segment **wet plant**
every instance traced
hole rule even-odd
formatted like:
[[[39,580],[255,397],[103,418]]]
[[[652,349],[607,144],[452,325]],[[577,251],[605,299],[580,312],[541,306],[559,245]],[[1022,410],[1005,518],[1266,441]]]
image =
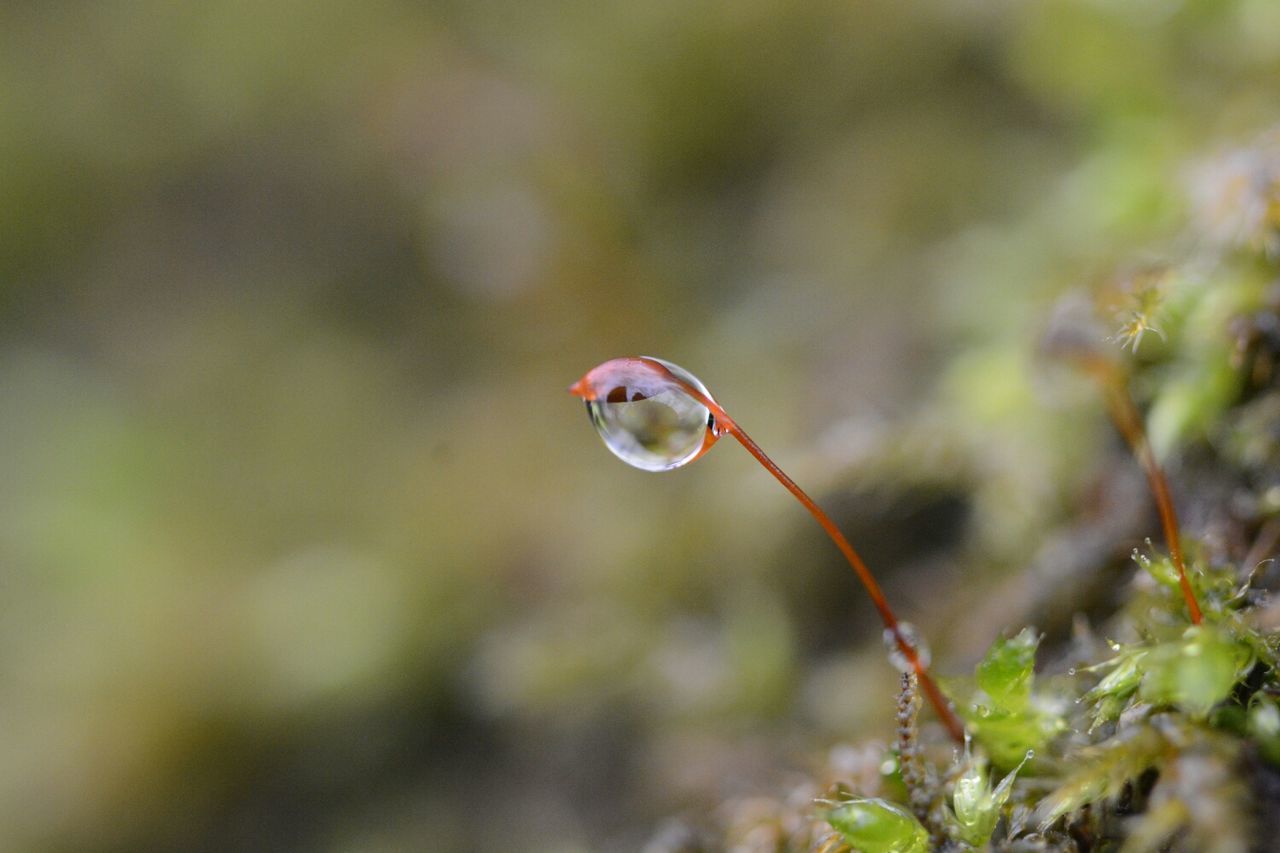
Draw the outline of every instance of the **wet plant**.
[[[921,667],[907,667],[898,696],[895,739],[867,752],[864,767],[819,770],[826,794],[809,807],[815,830],[790,836],[777,850],[1121,851],[1239,851],[1272,849],[1280,827],[1280,610],[1271,596],[1279,583],[1273,560],[1280,541],[1280,243],[1280,149],[1270,135],[1249,154],[1230,153],[1228,167],[1197,170],[1192,216],[1196,253],[1114,276],[1074,314],[1060,304],[1041,348],[1079,367],[1101,393],[1103,409],[1145,477],[1163,536],[1163,548],[1139,546],[1145,524],[1135,513],[1134,528],[1101,549],[1097,571],[1110,588],[1075,611],[1072,637],[1045,636],[1014,615],[1009,632],[993,641],[970,676],[943,681],[967,736],[963,751],[925,739],[915,719],[922,695],[931,696]],[[689,462],[732,423],[701,389],[693,395],[710,438],[688,452]],[[1247,166],[1252,213],[1242,229],[1223,198],[1235,198],[1234,174]],[[1117,480],[1129,465],[1121,458],[1100,477]],[[794,821],[784,807],[779,822]]]
[[[809,511],[840,550],[862,584],[884,623],[885,641],[895,665],[914,674],[951,738],[962,743],[965,736],[963,725],[929,673],[927,656],[912,626],[897,619],[873,574],[833,520],[803,491],[723,409],[694,375],[670,362],[651,357],[627,357],[610,360],[588,371],[569,391],[585,401],[589,417],[609,449],[622,460],[643,470],[662,471],[680,467],[701,457],[723,434],[730,434]]]

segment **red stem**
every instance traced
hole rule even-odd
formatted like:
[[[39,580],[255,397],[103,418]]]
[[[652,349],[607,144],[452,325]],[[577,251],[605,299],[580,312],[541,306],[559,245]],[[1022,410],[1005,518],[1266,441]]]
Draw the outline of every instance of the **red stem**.
[[[951,737],[959,743],[963,743],[965,739],[964,727],[930,675],[915,649],[902,634],[899,623],[872,574],[856,551],[828,515],[784,472],[774,463],[745,431],[730,420],[728,429],[734,436],[813,516],[840,550],[862,583],[880,615],[887,630],[891,632],[899,650],[913,669],[920,685]]]
[[[731,433],[757,461],[779,481],[813,516],[843,554],[868,593],[886,628],[892,635],[898,648],[915,673],[920,685],[951,737],[958,743],[964,743],[965,733],[964,726],[930,675],[915,649],[902,633],[899,622],[890,607],[879,585],[857,552],[831,519],[763,450],[714,400],[658,363],[645,361],[652,364],[677,383],[691,396],[710,409],[722,429]]]
[[[1109,410],[1113,421],[1143,468],[1157,507],[1170,557],[1178,572],[1179,583],[1192,623],[1198,625],[1202,623],[1203,616],[1190,583],[1181,546],[1179,524],[1166,477],[1152,450],[1139,413],[1127,389],[1127,381],[1122,371],[1116,365],[1099,358],[1085,360],[1085,367],[1103,385]]]

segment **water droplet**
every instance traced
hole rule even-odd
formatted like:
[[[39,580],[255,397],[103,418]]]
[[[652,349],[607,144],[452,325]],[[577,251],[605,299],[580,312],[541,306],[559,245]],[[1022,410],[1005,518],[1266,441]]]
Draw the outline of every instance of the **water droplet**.
[[[571,390],[585,399],[591,421],[609,449],[624,462],[646,471],[664,471],[682,466],[694,460],[709,448],[720,434],[711,410],[682,387],[681,380],[711,400],[711,395],[697,378],[679,366],[657,358],[616,358],[589,371]]]
[[[1074,676],[1078,673],[1076,667],[1070,667],[1067,671],[1068,676]]]
[[[899,622],[897,636],[893,629],[886,628],[883,633],[883,637],[890,661],[896,668],[903,672],[915,671],[907,656],[900,647],[898,641],[899,636],[909,646],[913,648],[923,667],[928,668],[931,658],[928,648],[922,644],[918,630],[912,624],[905,622]]]

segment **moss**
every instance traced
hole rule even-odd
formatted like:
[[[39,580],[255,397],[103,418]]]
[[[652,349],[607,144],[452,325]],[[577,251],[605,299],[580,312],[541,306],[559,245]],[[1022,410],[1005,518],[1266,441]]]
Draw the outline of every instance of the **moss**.
[[[1279,615],[1269,601],[1267,561],[1280,541],[1276,479],[1280,476],[1280,388],[1274,368],[1280,354],[1280,301],[1261,283],[1276,276],[1280,217],[1280,156],[1269,136],[1250,152],[1232,154],[1232,170],[1204,170],[1190,204],[1189,221],[1199,248],[1137,273],[1117,274],[1099,288],[1089,323],[1112,332],[1053,330],[1056,351],[1104,376],[1103,394],[1133,393],[1136,404],[1113,405],[1112,412],[1159,498],[1165,464],[1184,462],[1162,520],[1166,541],[1133,552],[1138,571],[1121,593],[1077,618],[1075,640],[1041,648],[1043,638],[1032,626],[995,639],[971,676],[944,682],[973,740],[962,753],[937,749],[941,734],[917,725],[914,679],[906,678],[897,716],[902,789],[864,790],[841,784],[838,796],[807,807],[813,831],[793,836],[778,849],[875,850],[971,849],[1030,850],[1244,850],[1259,847],[1250,817],[1275,812],[1276,785],[1246,785],[1248,774],[1263,778],[1280,764],[1280,680],[1276,673]],[[1241,163],[1253,166],[1253,208],[1270,212],[1243,228],[1227,228],[1212,218],[1222,193],[1203,182],[1235,180]],[[1197,523],[1180,530],[1173,503],[1194,514]],[[984,417],[993,407],[979,399],[975,410]],[[1105,643],[1088,625],[1104,624]],[[994,787],[993,770],[1007,774]]]

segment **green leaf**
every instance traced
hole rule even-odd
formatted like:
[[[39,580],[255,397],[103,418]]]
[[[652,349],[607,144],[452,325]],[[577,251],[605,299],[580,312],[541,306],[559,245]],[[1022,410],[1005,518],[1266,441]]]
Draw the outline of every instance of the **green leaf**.
[[[1025,628],[1013,638],[997,640],[977,667],[976,678],[978,687],[990,697],[993,709],[1011,712],[1022,711],[1029,705],[1034,668],[1034,660],[1039,638],[1031,628]]]
[[[1016,767],[1030,751],[1041,750],[1052,736],[1062,729],[1063,724],[1056,716],[1033,709],[1015,714],[993,713],[984,716],[966,720],[975,737],[988,753],[994,765],[1002,769]]]
[[[1091,670],[1104,666],[1113,666],[1112,671],[1084,696],[1085,700],[1096,700],[1106,696],[1124,697],[1133,692],[1140,684],[1143,672],[1140,663],[1148,655],[1148,649],[1128,649],[1106,663],[1090,668]]]
[[[1032,754],[1028,752],[1017,766],[1004,777],[993,791],[990,786],[986,761],[972,762],[956,783],[953,795],[953,815],[955,823],[956,837],[968,844],[980,847],[988,842],[994,830],[1002,809],[1012,793],[1012,784],[1019,771]]]
[[[885,800],[876,799],[858,799],[839,804],[827,810],[823,817],[848,843],[864,853],[926,853],[929,848],[929,834],[913,814],[903,807]]]
[[[1018,765],[1029,750],[1040,750],[1051,737],[1066,725],[1057,714],[1048,712],[1033,701],[1034,658],[1039,639],[1033,629],[1025,628],[1013,638],[997,640],[975,670],[975,683],[979,689],[958,707],[970,730],[996,766],[1006,769]]]
[[[1135,548],[1133,552],[1133,559],[1156,581],[1167,588],[1173,590],[1180,590],[1180,576],[1170,557],[1159,557],[1153,559],[1141,553]]]
[[[1083,700],[1093,703],[1091,731],[1101,724],[1118,718],[1129,699],[1140,685],[1144,672],[1142,662],[1150,652],[1148,648],[1126,648],[1108,661],[1089,668],[1090,672],[1110,666],[1112,670],[1092,689],[1085,694]]]
[[[1226,698],[1251,664],[1252,656],[1247,648],[1212,626],[1202,625],[1189,627],[1180,639],[1159,644],[1153,648],[1144,665],[1146,672],[1139,690],[1139,697],[1154,704],[1173,705],[1194,717],[1204,717],[1214,705]]]

